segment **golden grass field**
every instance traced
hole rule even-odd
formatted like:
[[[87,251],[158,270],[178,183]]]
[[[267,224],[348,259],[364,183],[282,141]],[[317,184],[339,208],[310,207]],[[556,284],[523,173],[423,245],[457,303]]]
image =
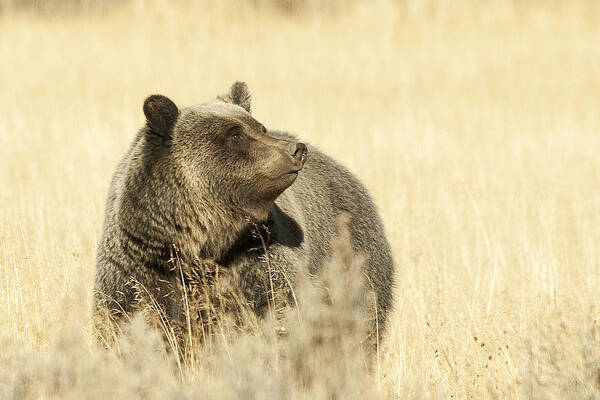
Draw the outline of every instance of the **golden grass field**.
[[[56,13],[5,9],[0,24],[0,399],[149,398],[335,398],[415,398],[600,398],[600,24],[600,4],[590,1],[437,1],[311,2],[288,12],[268,1],[167,2],[135,0],[119,6]],[[90,306],[95,264],[95,247],[101,231],[104,203],[111,175],[143,120],[142,103],[147,94],[162,93],[181,105],[201,102],[225,91],[234,80],[245,80],[253,93],[253,114],[268,127],[289,130],[344,163],[364,181],[379,207],[396,260],[398,298],[374,369],[367,375],[331,358],[313,365],[318,384],[302,386],[257,355],[263,348],[251,337],[237,339],[220,350],[208,349],[182,372],[172,371],[167,355],[153,350],[155,338],[139,320],[134,336],[122,344],[120,356],[97,348],[90,333]],[[307,358],[316,359],[310,348],[303,348]]]

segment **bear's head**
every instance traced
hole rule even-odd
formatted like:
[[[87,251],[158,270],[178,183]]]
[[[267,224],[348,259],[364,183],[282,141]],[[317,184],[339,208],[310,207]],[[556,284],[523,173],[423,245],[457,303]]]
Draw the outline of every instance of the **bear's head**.
[[[166,96],[152,95],[146,99],[143,108],[147,122],[146,141],[166,153],[184,181],[182,185],[200,196],[208,208],[233,210],[258,222],[266,220],[276,198],[295,181],[307,158],[307,149],[304,144],[275,137],[269,134],[266,128],[250,114],[250,93],[245,83],[235,82],[228,93],[208,102],[180,109]]]

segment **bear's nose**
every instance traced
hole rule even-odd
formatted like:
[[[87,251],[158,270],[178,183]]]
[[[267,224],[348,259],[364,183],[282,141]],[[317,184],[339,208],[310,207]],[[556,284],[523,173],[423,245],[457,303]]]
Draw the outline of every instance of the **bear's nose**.
[[[308,151],[306,145],[302,143],[298,143],[297,142],[296,147],[294,154],[294,157],[298,158],[301,157],[306,156],[306,155]]]
[[[306,145],[302,143],[289,143],[286,147],[287,152],[293,157],[297,160],[303,163],[306,160],[307,156],[308,150]]]

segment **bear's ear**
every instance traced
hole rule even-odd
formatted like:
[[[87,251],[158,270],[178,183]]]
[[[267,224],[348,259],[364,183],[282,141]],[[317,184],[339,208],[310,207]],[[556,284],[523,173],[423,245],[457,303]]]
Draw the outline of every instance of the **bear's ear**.
[[[238,105],[245,109],[247,112],[251,112],[251,95],[248,87],[246,83],[237,81],[231,87],[229,93],[217,97],[222,101]]]
[[[143,111],[147,121],[148,126],[153,133],[159,136],[167,138],[171,136],[171,131],[179,115],[179,111],[176,105],[167,97],[160,95],[150,95],[145,101],[143,107]]]

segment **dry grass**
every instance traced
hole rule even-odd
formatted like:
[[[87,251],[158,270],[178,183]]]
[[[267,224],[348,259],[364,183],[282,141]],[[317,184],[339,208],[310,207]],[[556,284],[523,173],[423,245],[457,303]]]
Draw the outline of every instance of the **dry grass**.
[[[112,398],[267,397],[326,398],[334,392],[341,398],[372,396],[408,398],[599,398],[600,192],[600,68],[600,6],[593,1],[395,1],[356,2],[319,13],[317,0],[294,15],[260,1],[251,6],[241,1],[166,4],[162,2],[136,0],[108,11],[57,15],[22,11],[0,13],[0,188],[0,398]],[[182,105],[198,102],[225,90],[236,79],[246,80],[254,94],[254,115],[268,127],[289,129],[345,163],[367,184],[380,208],[398,265],[397,303],[378,362],[370,376],[355,354],[341,352],[338,344],[316,351],[306,330],[313,317],[317,326],[328,318],[319,312],[290,334],[292,354],[282,354],[268,334],[227,338],[202,352],[186,370],[160,351],[160,340],[139,319],[120,345],[120,356],[94,348],[88,327],[95,247],[101,228],[104,201],[111,173],[143,120],[141,102],[150,93],[165,93]],[[307,359],[304,366],[289,361]]]

